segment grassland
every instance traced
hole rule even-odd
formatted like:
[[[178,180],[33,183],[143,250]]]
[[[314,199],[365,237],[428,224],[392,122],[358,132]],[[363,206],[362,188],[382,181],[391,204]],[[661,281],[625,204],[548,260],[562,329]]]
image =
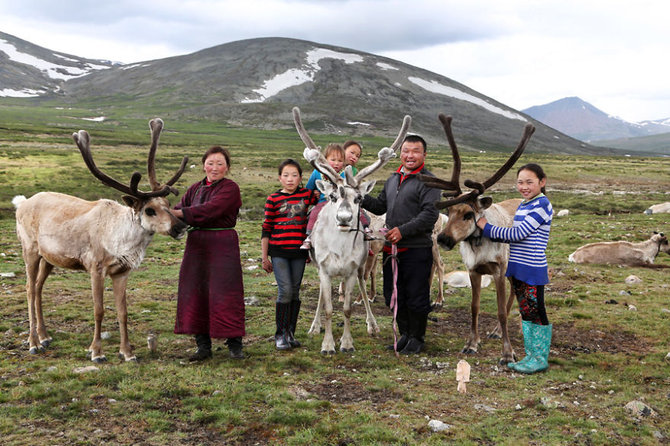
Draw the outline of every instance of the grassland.
[[[498,365],[501,342],[484,338],[478,355],[460,354],[469,326],[469,289],[446,289],[445,307],[430,314],[426,351],[415,358],[397,358],[384,349],[392,338],[390,313],[380,302],[372,304],[382,332],[373,338],[366,334],[363,308],[355,308],[352,326],[357,352],[326,357],[319,354],[321,338],[306,336],[319,290],[314,268],[308,266],[303,287],[303,309],[297,332],[304,347],[282,354],[273,349],[275,280],[259,268],[261,215],[265,197],[277,187],[275,165],[285,157],[301,158],[302,145],[295,133],[286,131],[249,131],[203,122],[170,122],[168,116],[158,153],[158,178],[170,176],[184,154],[190,156],[192,166],[178,184],[180,190],[201,177],[199,157],[207,146],[220,143],[231,148],[233,157],[231,177],[241,185],[244,207],[238,226],[247,297],[258,302],[247,307],[246,360],[228,360],[224,343],[216,341],[214,359],[194,366],[184,361],[193,349],[193,339],[172,334],[176,304],[177,275],[184,243],[156,235],[140,268],[132,274],[128,287],[130,337],[140,362],[126,364],[114,357],[119,340],[112,297],[107,295],[104,328],[111,336],[102,345],[110,361],[92,372],[76,373],[77,368],[92,365],[85,356],[93,325],[88,275],[58,268],[46,282],[44,304],[47,327],[54,341],[45,354],[30,356],[26,345],[28,328],[21,249],[15,235],[11,198],[19,193],[29,196],[41,190],[59,191],[89,199],[118,198],[119,194],[99,184],[86,169],[69,135],[83,127],[92,134],[92,149],[98,165],[124,183],[135,169],[144,173],[149,134],[146,117],[109,116],[104,123],[80,120],[96,116],[96,110],[68,110],[4,105],[0,109],[0,273],[16,273],[15,277],[0,277],[0,443],[9,445],[138,444],[148,445],[271,444],[303,445],[526,444],[668,444],[670,436],[670,363],[664,359],[670,349],[669,256],[658,256],[659,269],[572,265],[566,256],[581,244],[599,240],[644,240],[653,230],[669,232],[668,214],[646,216],[641,212],[651,204],[670,200],[670,159],[524,155],[519,162],[540,162],[549,175],[549,195],[555,209],[570,209],[570,216],[554,220],[548,254],[553,279],[547,290],[548,313],[555,328],[548,372],[530,376],[515,375]],[[482,178],[503,162],[503,155],[468,152],[463,154],[464,178]],[[428,166],[441,177],[450,175],[451,158],[443,146],[429,151]],[[455,366],[461,358],[472,364],[472,379],[464,396],[456,391]],[[482,330],[492,329],[496,313],[493,289],[483,290]],[[391,141],[362,137],[365,149],[362,165],[371,163],[377,150]],[[623,407],[632,400],[644,401],[657,415],[633,416]],[[510,174],[490,194],[497,200],[515,197]],[[458,252],[442,252],[448,270],[464,269]],[[519,355],[524,351],[516,317],[511,324],[512,344]],[[451,428],[435,434],[427,427],[430,419],[445,421]],[[150,332],[158,335],[158,352],[150,354],[144,341]],[[317,144],[345,139],[340,135],[316,135]],[[635,273],[643,282],[627,285],[624,279]],[[388,176],[389,167],[377,179]]]

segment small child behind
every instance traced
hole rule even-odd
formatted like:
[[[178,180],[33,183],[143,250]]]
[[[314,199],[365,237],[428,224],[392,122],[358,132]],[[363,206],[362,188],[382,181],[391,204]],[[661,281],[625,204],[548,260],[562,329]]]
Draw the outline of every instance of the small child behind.
[[[315,192],[319,195],[319,200],[317,205],[311,211],[307,225],[307,235],[300,249],[307,250],[311,249],[311,233],[319,214],[326,202],[326,197],[321,195],[319,193],[316,185],[316,181],[322,179],[322,175],[318,170],[314,170],[311,175],[305,187]],[[331,167],[343,177],[343,169],[345,165],[345,151],[339,144],[331,143],[326,147],[324,156]]]

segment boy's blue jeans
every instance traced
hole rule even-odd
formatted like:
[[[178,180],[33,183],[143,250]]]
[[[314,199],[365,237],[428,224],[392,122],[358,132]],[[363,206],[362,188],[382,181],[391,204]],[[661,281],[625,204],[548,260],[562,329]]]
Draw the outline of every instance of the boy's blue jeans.
[[[298,301],[300,288],[304,272],[306,262],[306,258],[296,258],[272,257],[271,259],[274,272],[278,287],[277,303],[288,304],[292,301]]]

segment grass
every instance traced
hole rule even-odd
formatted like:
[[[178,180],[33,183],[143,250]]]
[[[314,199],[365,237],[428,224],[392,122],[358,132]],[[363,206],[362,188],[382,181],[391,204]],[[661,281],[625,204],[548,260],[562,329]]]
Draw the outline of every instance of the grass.
[[[293,132],[232,129],[210,123],[167,123],[158,152],[158,178],[170,177],[184,153],[197,165],[203,149],[216,142],[231,147],[233,158],[232,178],[241,185],[244,207],[238,226],[246,297],[256,296],[258,304],[246,308],[245,361],[229,361],[223,341],[215,341],[214,359],[199,365],[184,362],[194,347],[193,339],[172,334],[176,304],[177,277],[184,243],[156,235],[140,268],[131,274],[128,289],[130,338],[140,362],[126,364],[115,358],[119,338],[113,301],[106,291],[103,347],[110,361],[94,371],[79,373],[75,369],[93,364],[84,357],[93,329],[89,278],[85,273],[56,269],[45,285],[44,305],[47,328],[55,341],[43,355],[28,355],[26,343],[28,326],[24,291],[25,277],[10,201],[14,194],[52,190],[92,199],[103,197],[118,199],[119,194],[99,184],[88,172],[68,135],[82,127],[91,131],[93,156],[102,169],[125,183],[134,169],[142,172],[149,141],[148,118],[99,123],[68,119],[60,109],[0,105],[0,188],[0,273],[14,272],[16,277],[0,277],[0,434],[3,444],[154,444],[282,444],[291,445],[374,444],[659,444],[670,438],[670,402],[667,354],[670,347],[667,269],[568,264],[567,256],[581,244],[599,240],[645,239],[653,230],[668,231],[666,215],[645,215],[641,212],[651,204],[668,200],[670,159],[524,155],[520,162],[538,161],[549,174],[549,194],[555,209],[571,209],[569,217],[554,219],[548,253],[553,279],[547,290],[547,310],[555,328],[548,372],[521,377],[498,365],[501,343],[484,337],[478,355],[460,354],[469,327],[470,290],[448,289],[444,307],[430,315],[426,351],[415,358],[396,358],[384,348],[392,338],[391,317],[381,302],[372,305],[382,332],[373,338],[366,334],[363,308],[355,307],[352,324],[356,353],[320,356],[321,336],[307,336],[319,290],[314,267],[308,266],[302,290],[304,302],[297,333],[304,347],[280,354],[273,348],[275,279],[258,268],[260,255],[260,226],[264,199],[277,187],[275,165],[286,156],[301,158],[302,144]],[[474,153],[463,155],[463,178],[480,178],[502,162],[503,155]],[[440,176],[448,177],[452,166],[448,151],[440,146],[429,153],[428,166]],[[490,287],[482,292],[481,331],[490,329],[495,320],[494,290]],[[465,395],[456,392],[455,367],[460,358],[472,364],[472,377]],[[642,400],[660,415],[635,419],[623,407],[631,400]],[[363,142],[366,148],[361,164],[367,165],[388,141],[372,138]],[[515,197],[510,174],[491,193],[495,200]],[[448,270],[464,269],[457,251],[441,252]],[[516,354],[524,352],[516,315],[509,324]],[[202,175],[196,166],[178,182],[180,192]],[[450,424],[450,429],[435,434],[427,426],[431,418]],[[148,333],[158,334],[158,351],[153,355],[145,346]],[[340,337],[342,313],[335,311],[334,336]],[[331,135],[316,135],[318,145],[343,138]],[[95,116],[94,110],[70,110],[71,116]],[[629,286],[623,280],[632,273],[643,281]],[[660,255],[656,263],[670,268],[670,256]],[[375,176],[383,181],[390,168]]]

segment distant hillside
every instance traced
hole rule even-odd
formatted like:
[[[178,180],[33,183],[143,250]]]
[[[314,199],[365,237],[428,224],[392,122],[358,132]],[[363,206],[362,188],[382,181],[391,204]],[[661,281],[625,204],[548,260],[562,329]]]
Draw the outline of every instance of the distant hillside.
[[[93,71],[107,69],[114,65],[109,61],[87,59],[53,51],[37,46],[8,34],[0,32],[0,97],[35,97],[59,91],[64,81],[87,75]]]
[[[457,142],[466,150],[510,151],[516,146],[526,123],[532,121],[538,128],[527,149],[531,152],[578,154],[622,154],[614,149],[595,147],[565,135],[521,113],[446,77],[390,59],[350,49],[287,38],[250,39],[217,46],[187,55],[118,66],[99,60],[99,70],[91,61],[57,54],[2,33],[3,40],[28,60],[18,61],[17,56],[3,55],[6,46],[0,48],[0,64],[32,73],[30,78],[12,72],[0,86],[0,91],[10,88],[14,91],[37,90],[39,104],[73,105],[95,109],[99,117],[107,114],[135,116],[133,110],[156,110],[165,118],[226,122],[230,125],[265,129],[292,128],[291,107],[301,106],[306,127],[313,132],[340,133],[347,136],[370,134],[393,137],[406,113],[413,117],[412,131],[424,134],[431,145],[447,145],[437,117],[439,113],[454,115],[453,125]],[[57,68],[44,68],[41,61],[63,61]],[[51,79],[52,72],[71,73],[67,78]],[[77,77],[69,70],[76,66],[88,73]]]
[[[670,133],[664,133],[655,135],[631,138],[624,138],[609,140],[597,141],[596,144],[601,144],[604,146],[617,148],[625,151],[630,154],[640,152],[660,154],[666,156],[670,156]]]
[[[599,145],[604,145],[601,141],[646,136],[670,132],[670,119],[655,121],[646,121],[639,123],[631,123],[609,115],[577,97],[568,97],[543,105],[536,106],[523,110],[524,113],[545,124],[577,139],[593,143],[599,140]]]

